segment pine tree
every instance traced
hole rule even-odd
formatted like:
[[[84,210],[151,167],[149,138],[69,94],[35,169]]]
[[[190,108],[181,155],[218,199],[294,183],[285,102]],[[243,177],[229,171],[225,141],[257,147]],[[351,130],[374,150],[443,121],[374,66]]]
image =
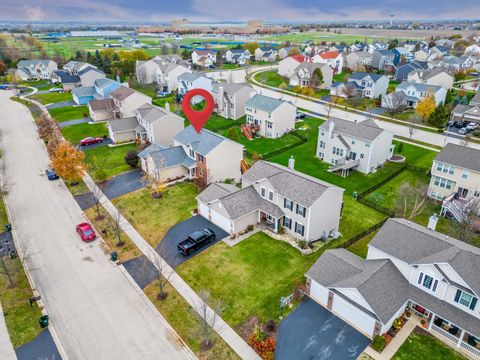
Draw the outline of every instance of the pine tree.
[[[115,52],[113,57],[113,61],[120,61],[120,60],[119,56],[117,52]]]
[[[83,60],[83,56],[80,50],[77,50],[75,58],[78,62],[79,61]]]
[[[112,73],[111,72],[111,62],[110,58],[106,55],[105,54],[102,61],[103,67],[102,67],[104,72],[108,74]]]
[[[430,125],[435,126],[439,128],[443,128],[448,120],[449,116],[449,113],[446,107],[442,104],[438,105],[429,117],[428,121]]]

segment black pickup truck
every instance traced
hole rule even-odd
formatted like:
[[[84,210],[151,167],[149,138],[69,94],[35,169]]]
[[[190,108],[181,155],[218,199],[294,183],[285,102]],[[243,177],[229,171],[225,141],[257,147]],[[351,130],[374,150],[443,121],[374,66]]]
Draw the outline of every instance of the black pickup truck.
[[[209,243],[215,240],[215,234],[213,230],[209,229],[202,229],[204,230],[196,231],[191,234],[184,240],[177,245],[178,250],[182,255],[186,256],[190,255],[193,251],[197,250]]]

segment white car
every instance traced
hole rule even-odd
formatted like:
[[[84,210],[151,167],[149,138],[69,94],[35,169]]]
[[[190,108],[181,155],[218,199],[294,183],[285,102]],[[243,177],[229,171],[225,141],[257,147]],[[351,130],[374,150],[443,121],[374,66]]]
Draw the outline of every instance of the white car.
[[[52,88],[48,91],[54,93],[58,93],[63,92],[63,89],[61,88],[56,87]]]

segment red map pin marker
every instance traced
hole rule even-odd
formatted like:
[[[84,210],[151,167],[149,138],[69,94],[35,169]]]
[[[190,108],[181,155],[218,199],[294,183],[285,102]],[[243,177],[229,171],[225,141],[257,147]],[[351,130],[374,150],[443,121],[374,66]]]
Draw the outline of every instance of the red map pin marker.
[[[182,101],[182,107],[185,114],[187,118],[194,128],[198,134],[200,132],[206,123],[213,112],[214,108],[214,99],[210,92],[206,90],[202,89],[193,89],[187,92]],[[200,96],[205,99],[205,108],[200,111],[195,111],[191,106],[191,99],[196,96]]]

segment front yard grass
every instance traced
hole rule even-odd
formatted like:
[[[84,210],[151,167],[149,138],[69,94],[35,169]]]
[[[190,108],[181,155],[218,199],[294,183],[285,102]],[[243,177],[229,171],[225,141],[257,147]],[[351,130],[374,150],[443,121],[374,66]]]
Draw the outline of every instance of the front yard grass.
[[[109,178],[129,170],[131,170],[131,167],[125,163],[124,158],[127,152],[131,150],[135,150],[137,148],[135,144],[129,144],[125,145],[113,147],[105,146],[90,149],[86,148],[85,155],[85,161],[90,170],[97,168],[95,167],[101,168],[106,172],[107,178]],[[94,172],[93,170],[90,175],[96,180]]]
[[[429,334],[422,330],[419,331],[415,330],[406,340],[394,355],[392,359],[395,360],[413,360],[421,358],[423,360],[464,360],[465,357]]]
[[[44,94],[35,94],[30,96],[31,99],[36,100],[45,105],[48,104],[67,101],[71,101],[72,97],[71,93],[46,93]]]
[[[279,305],[280,297],[289,295],[292,291],[294,284],[304,284],[304,274],[317,258],[316,254],[308,256],[304,256],[296,249],[284,242],[276,240],[263,233],[259,232],[244,240],[232,248],[221,241],[178,267],[177,271],[184,280],[196,291],[208,289],[214,298],[222,301],[225,307],[223,319],[238,330],[240,325],[250,317],[257,316],[263,322],[271,318],[277,319],[279,315]]]
[[[157,280],[145,287],[144,291],[147,296],[154,305],[165,318],[192,351],[197,355],[199,359],[206,360],[226,359],[229,360],[239,359],[235,352],[230,348],[216,332],[212,333],[211,339],[213,342],[213,347],[206,351],[202,351],[201,347],[202,337],[199,323],[195,315],[192,313],[193,309],[177,291],[168,283],[165,290],[169,296],[164,300],[158,300],[157,296],[159,292]]]
[[[348,247],[347,248],[349,251],[364,259],[366,259],[368,251],[368,244],[373,238],[376,234],[378,232],[376,231],[369,234],[356,242]]]
[[[98,137],[103,138],[104,136],[108,136],[108,131],[105,123],[98,123],[94,124],[84,123],[80,123],[82,124],[73,125],[62,128],[61,131],[65,139],[69,141],[74,145],[78,144],[83,139],[87,137]],[[88,149],[88,146],[85,148]]]
[[[284,82],[288,83],[283,77],[278,74],[276,70],[273,70],[269,71],[264,71],[260,72],[255,75],[255,80],[259,82],[268,86],[277,87],[282,83]]]
[[[67,106],[65,107],[57,108],[49,110],[50,115],[58,122],[62,122],[72,120],[74,120],[89,116],[89,114],[87,106]]]
[[[175,96],[172,94],[170,94],[163,97],[155,98],[152,101],[153,104],[160,107],[165,108],[165,104],[167,101],[170,105],[170,108],[172,112],[173,110],[175,100]]]
[[[107,233],[100,233],[101,236],[110,249],[110,251],[116,251],[118,254],[118,259],[122,262],[132,259],[141,255],[141,252],[125,233],[121,230],[120,239],[124,244],[121,246],[117,246],[117,239],[114,230],[114,222],[112,218],[100,204],[99,209],[99,213],[103,218],[97,220],[97,213],[94,207],[88,209],[84,211],[85,214],[98,232],[105,230]]]
[[[150,194],[146,189],[142,189],[135,192],[124,195],[113,200],[113,202],[127,219],[152,246],[158,245],[165,235],[168,230],[174,225],[190,217],[192,211],[196,208],[197,204],[195,198],[198,193],[197,187],[193,183],[185,182],[166,188],[161,199],[153,199]]]
[[[430,169],[432,165],[433,160],[436,156],[439,153],[437,152],[407,143],[403,143],[403,145],[399,144],[402,143],[396,140],[393,142],[395,145],[395,153],[405,156],[407,162],[412,165],[428,169]],[[402,147],[400,153],[399,149],[400,145]]]

